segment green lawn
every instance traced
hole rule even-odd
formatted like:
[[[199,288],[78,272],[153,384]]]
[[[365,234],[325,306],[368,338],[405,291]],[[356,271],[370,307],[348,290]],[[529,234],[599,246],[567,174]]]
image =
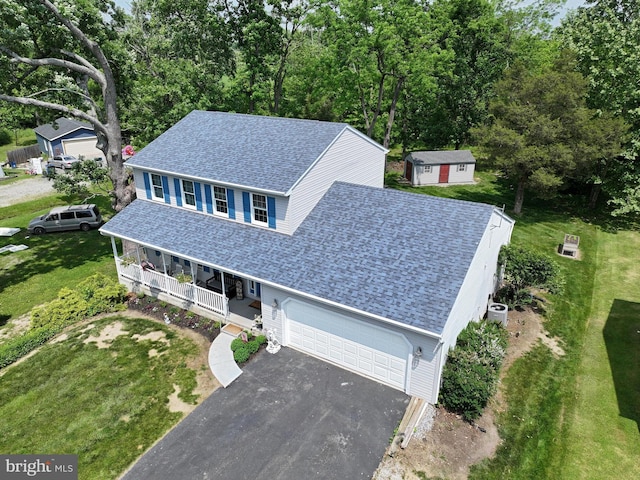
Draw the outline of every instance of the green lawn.
[[[0,451],[6,454],[63,453],[79,455],[79,479],[116,479],[134,461],[182,417],[183,413],[171,412],[168,407],[168,398],[174,391],[174,384],[180,388],[179,399],[194,405],[197,398],[192,392],[196,385],[195,372],[185,366],[185,360],[196,353],[195,345],[158,322],[120,317],[112,317],[92,322],[90,327],[79,326],[70,331],[68,340],[46,345],[32,357],[7,369],[0,379],[0,417],[2,421],[2,434],[0,438]],[[104,327],[120,321],[126,334],[116,337],[108,348],[98,348],[97,342],[83,343],[90,336],[98,337]],[[167,341],[132,338],[159,330],[163,332]],[[149,355],[153,348],[161,355]]]
[[[595,261],[597,270],[591,307],[577,378],[575,410],[567,420],[566,451],[562,463],[562,478],[600,479],[605,478],[640,478],[640,270],[637,254],[640,249],[640,233],[627,231],[613,233],[598,231],[598,251]]]
[[[0,247],[10,244],[24,244],[28,246],[27,250],[11,253],[7,252],[0,254],[0,328],[10,318],[19,316],[28,312],[34,306],[54,299],[62,286],[72,287],[91,274],[100,273],[115,277],[115,266],[109,238],[101,236],[97,230],[86,232],[77,231],[46,234],[41,236],[29,235],[26,228],[31,219],[48,211],[52,206],[73,203],[78,200],[54,195],[8,207],[0,208],[0,227],[21,227],[21,231],[11,237],[0,237]],[[109,212],[108,200],[104,197],[99,197],[92,200],[99,205],[103,212]]]

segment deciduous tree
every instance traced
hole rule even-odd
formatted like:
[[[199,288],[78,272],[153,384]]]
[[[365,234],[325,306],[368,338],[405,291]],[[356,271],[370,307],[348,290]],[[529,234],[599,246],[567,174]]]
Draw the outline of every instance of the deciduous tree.
[[[121,24],[122,14],[110,0],[88,0],[84,2],[53,2],[49,0],[2,0],[0,7],[0,100],[54,110],[91,123],[99,139],[98,147],[104,152],[110,173],[114,209],[119,210],[131,202],[135,195],[135,190],[125,169],[121,153],[122,142],[117,100],[117,76],[111,61],[106,53]]]

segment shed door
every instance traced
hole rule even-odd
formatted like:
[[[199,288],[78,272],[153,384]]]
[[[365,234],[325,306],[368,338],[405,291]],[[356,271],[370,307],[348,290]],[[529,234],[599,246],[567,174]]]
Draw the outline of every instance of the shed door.
[[[79,159],[81,155],[85,159],[100,159],[104,158],[103,152],[96,148],[96,137],[91,138],[86,138],[75,140],[63,140],[63,143],[65,154],[74,156]]]
[[[439,178],[439,183],[448,183],[449,179],[449,173],[450,165],[446,164],[447,165],[440,165]]]
[[[410,183],[412,180],[413,166],[412,162],[407,160],[406,162],[405,160],[405,177]]]
[[[298,301],[290,301],[285,305],[287,336],[289,346],[337,365],[348,370],[376,380],[382,383],[400,390],[405,391],[407,363],[410,349],[409,344],[403,335],[381,328]]]

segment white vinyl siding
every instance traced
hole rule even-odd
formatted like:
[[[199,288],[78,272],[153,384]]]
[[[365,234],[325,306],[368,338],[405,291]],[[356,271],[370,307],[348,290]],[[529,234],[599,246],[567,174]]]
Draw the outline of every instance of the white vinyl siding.
[[[448,184],[472,183],[474,180],[474,176],[475,164],[469,163],[470,164],[454,164],[450,165],[449,178]],[[461,169],[461,165],[465,166]]]
[[[385,153],[380,148],[347,128],[300,182],[296,186],[291,195],[286,219],[286,223],[291,234],[296,230],[334,181],[339,181],[382,188],[384,184]]]
[[[497,260],[501,245],[509,243],[514,223],[500,212],[495,210],[486,229],[467,272],[466,276],[460,289],[442,334],[444,343],[445,352],[454,345],[458,335],[470,321],[476,321],[484,317],[488,304],[489,296],[494,293],[495,281],[497,273]]]

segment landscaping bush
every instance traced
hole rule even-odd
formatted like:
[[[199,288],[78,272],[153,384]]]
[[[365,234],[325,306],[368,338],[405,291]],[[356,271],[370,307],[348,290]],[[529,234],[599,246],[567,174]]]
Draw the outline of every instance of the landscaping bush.
[[[450,351],[445,365],[443,369],[442,386],[440,392],[440,401],[447,409],[460,414],[468,421],[474,420],[480,416],[488,401],[496,390],[501,366],[506,352],[507,340],[507,333],[499,324],[492,322],[471,322],[458,336],[456,347]]]
[[[246,347],[251,355],[255,353],[259,350],[260,346],[260,345],[255,339],[250,341],[246,344]]]
[[[235,352],[240,348],[244,348],[246,344],[241,338],[235,338],[231,343],[230,349],[234,352]]]
[[[43,327],[48,327],[61,328],[79,321],[83,319],[88,309],[88,304],[77,291],[73,291],[65,287],[60,290],[58,294],[58,298],[44,305],[39,306],[32,309],[30,325],[32,329]]]
[[[127,290],[125,286],[113,280],[102,274],[96,274],[87,278],[77,286],[77,290],[82,294],[83,298],[87,303],[87,309],[86,316],[94,316],[98,314],[118,311],[126,309],[125,301],[127,294]]]
[[[81,320],[102,313],[125,309],[126,288],[105,276],[100,274],[96,274],[89,277],[79,284],[76,289],[62,288],[58,294],[58,298],[44,305],[36,307],[31,311],[31,328],[37,328],[45,326],[49,326],[57,328],[72,324]]]
[[[246,362],[249,359],[250,355],[249,351],[246,346],[243,346],[234,351],[234,359],[238,364]]]
[[[257,337],[256,335],[255,341],[257,341],[259,345],[263,345],[267,343],[267,337],[263,335],[258,335]]]
[[[510,308],[513,308],[531,303],[533,299],[530,289],[535,288],[542,289],[554,294],[561,293],[564,284],[559,265],[547,256],[527,248],[510,244],[502,247],[499,256],[499,264],[504,265],[504,278],[505,286],[496,294],[496,300],[508,304]]]
[[[59,332],[62,328],[50,327],[42,327],[33,329],[18,337],[12,339],[0,346],[0,369],[10,365],[36,348],[42,345]]]

